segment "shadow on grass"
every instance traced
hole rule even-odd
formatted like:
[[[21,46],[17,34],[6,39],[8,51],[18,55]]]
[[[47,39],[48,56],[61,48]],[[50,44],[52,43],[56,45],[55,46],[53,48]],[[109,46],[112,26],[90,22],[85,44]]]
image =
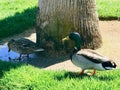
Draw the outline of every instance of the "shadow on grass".
[[[100,76],[97,75],[89,76],[87,74],[79,75],[79,73],[77,72],[66,72],[65,74],[60,76],[61,75],[57,75],[56,74],[55,79],[59,81],[63,80],[67,78],[72,79],[70,78],[74,78],[77,79],[75,78],[82,80],[80,79],[89,78],[89,79],[94,78],[95,80],[106,81],[111,81],[115,79],[113,76],[108,76],[104,75]]]
[[[102,81],[111,81],[115,79],[113,76],[109,76],[103,75],[105,76],[101,76],[97,77],[97,76],[95,77]]]
[[[59,81],[63,80],[67,78],[72,79],[73,78],[84,79],[86,77],[91,77],[86,74],[80,75],[78,74],[80,73],[74,72],[66,72],[63,76],[61,75],[62,76],[59,75],[55,76],[55,79]]]
[[[102,21],[107,20],[105,21],[117,20],[119,21],[120,19],[120,17],[111,16],[105,17],[99,16],[99,19]]]
[[[25,64],[19,63],[15,63],[2,61],[0,59],[0,79],[4,74],[5,72],[10,70],[11,68],[15,68],[14,69],[23,65]]]
[[[35,26],[36,13],[37,7],[33,7],[35,8],[29,8],[24,11],[25,12],[20,13],[16,13],[14,16],[6,18],[2,20],[0,20],[0,39],[2,39],[6,37],[11,36],[15,34],[18,34],[34,26]]]

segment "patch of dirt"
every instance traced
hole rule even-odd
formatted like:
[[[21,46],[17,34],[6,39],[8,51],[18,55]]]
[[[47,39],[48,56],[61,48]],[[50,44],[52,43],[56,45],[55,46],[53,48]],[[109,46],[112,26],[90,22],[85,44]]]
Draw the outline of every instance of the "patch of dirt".
[[[103,43],[103,45],[100,49],[96,50],[102,53],[104,53],[102,54],[110,58],[117,63],[117,64],[120,68],[120,59],[119,61],[120,57],[120,21],[100,21],[99,24],[100,29],[102,37]]]
[[[113,20],[115,21],[100,21],[99,24],[99,29],[100,29],[103,40],[103,46],[100,48],[95,51],[97,51],[101,53],[105,56],[110,58],[117,63],[118,67],[120,67],[120,54],[119,56],[120,52],[120,21]],[[46,59],[42,57],[42,54],[38,60],[31,61],[31,64],[36,66],[39,67],[44,68],[48,70],[65,70],[74,71],[78,71],[81,69],[73,65],[69,59],[68,58],[64,58],[64,60],[62,57],[58,58],[46,58]],[[36,38],[35,29],[33,28],[29,30],[24,32],[24,33],[11,37],[7,38],[3,40],[2,44],[5,43],[5,44],[12,38],[19,38],[24,37],[29,39],[35,42],[36,40]]]

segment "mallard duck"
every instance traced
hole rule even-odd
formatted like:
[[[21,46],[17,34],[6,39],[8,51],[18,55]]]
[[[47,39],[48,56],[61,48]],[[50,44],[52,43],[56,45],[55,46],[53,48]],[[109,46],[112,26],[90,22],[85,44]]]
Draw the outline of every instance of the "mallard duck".
[[[16,40],[14,39],[12,39],[8,42],[7,46],[8,44],[8,52],[10,52],[12,50],[15,52],[19,53],[20,55],[18,59],[18,60],[22,60],[21,59],[22,54],[27,54],[28,59],[29,58],[29,54],[31,54],[37,52],[44,51],[44,49],[40,48],[36,45],[37,44],[28,39],[22,38]]]
[[[77,66],[81,68],[83,70],[79,73],[82,74],[83,74],[86,69],[92,69],[94,70],[92,74],[91,72],[90,75],[92,75],[96,74],[96,70],[111,70],[115,68],[116,68],[116,66],[115,62],[112,61],[104,56],[93,50],[89,49],[81,49],[82,40],[80,34],[76,32],[72,32],[71,34],[63,39],[62,38],[63,43],[66,39],[70,39],[74,41],[75,45],[74,49],[70,56],[72,63]]]

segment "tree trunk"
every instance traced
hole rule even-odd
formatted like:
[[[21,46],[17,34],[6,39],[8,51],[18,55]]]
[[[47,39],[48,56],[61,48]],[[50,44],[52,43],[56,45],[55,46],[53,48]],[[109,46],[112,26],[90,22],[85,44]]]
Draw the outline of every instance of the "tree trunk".
[[[61,42],[62,38],[63,38],[71,33],[69,32],[75,31],[79,32],[81,35],[84,41],[82,47],[83,48],[88,48],[95,49],[100,47],[102,42],[101,39],[101,37],[98,26],[99,21],[97,13],[96,8],[95,0],[39,0],[39,7],[37,15],[36,24],[37,42],[37,44],[46,49],[49,51],[50,50],[59,50],[63,49],[62,46],[63,46]],[[68,46],[65,48],[67,51],[68,47],[69,49],[73,48],[73,43],[72,45]]]
[[[99,48],[101,46],[102,42],[101,36],[99,30],[99,20],[96,8],[96,4],[95,0],[79,0],[78,5],[81,10],[81,12],[78,12],[79,14],[78,13],[79,17],[78,15],[79,20],[78,23],[79,31],[82,35],[84,42],[83,46],[85,47],[83,48],[88,48],[95,49]]]

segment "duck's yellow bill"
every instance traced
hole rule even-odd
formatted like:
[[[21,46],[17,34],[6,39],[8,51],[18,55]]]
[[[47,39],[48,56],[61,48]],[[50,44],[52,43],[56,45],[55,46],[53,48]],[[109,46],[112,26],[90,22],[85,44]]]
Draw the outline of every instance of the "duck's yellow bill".
[[[63,45],[66,40],[70,40],[69,36],[66,36],[66,37],[62,39],[62,40]]]

